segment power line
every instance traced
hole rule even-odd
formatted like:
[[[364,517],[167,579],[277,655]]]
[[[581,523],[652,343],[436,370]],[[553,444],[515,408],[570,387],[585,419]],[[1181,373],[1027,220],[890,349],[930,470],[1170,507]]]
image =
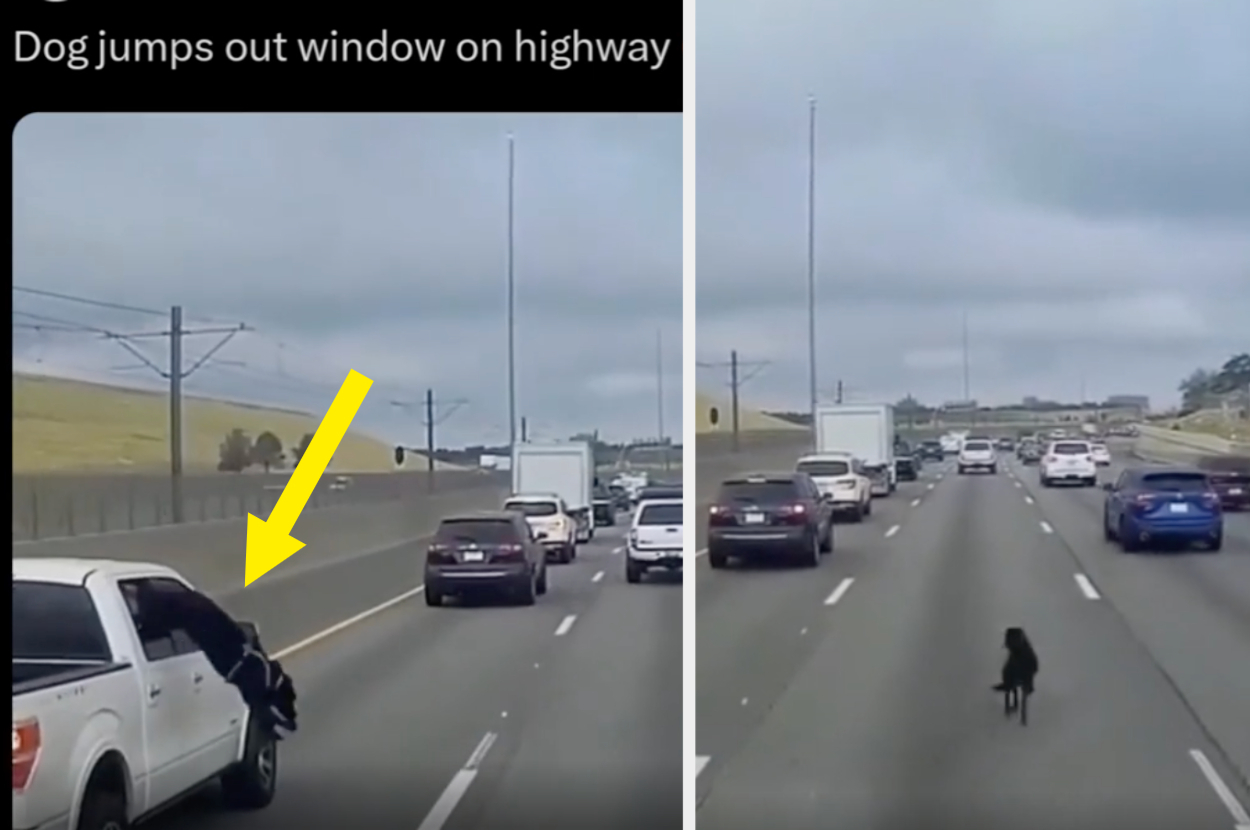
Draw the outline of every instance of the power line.
[[[14,285],[13,290],[20,293],[82,304],[102,308],[159,316],[163,316],[168,312],[106,301],[98,300],[81,296]]]
[[[427,488],[433,490],[434,482],[436,445],[435,427],[443,423],[459,409],[470,402],[466,399],[436,401],[433,388],[427,389],[422,406],[424,410],[422,422],[426,432]],[[417,407],[416,403],[398,400],[393,400],[389,403],[394,407],[409,411]],[[410,449],[400,446],[397,450],[397,455],[405,449]]]
[[[701,368],[729,368],[729,386],[731,390],[731,410],[732,448],[735,453],[739,450],[740,442],[740,420],[739,391],[742,385],[748,382],[770,365],[768,361],[755,361],[743,364],[739,359],[737,350],[732,350],[729,361],[715,362],[697,361],[696,365]],[[745,377],[741,376],[741,371],[744,366],[752,370]],[[719,422],[718,416],[713,425]]]

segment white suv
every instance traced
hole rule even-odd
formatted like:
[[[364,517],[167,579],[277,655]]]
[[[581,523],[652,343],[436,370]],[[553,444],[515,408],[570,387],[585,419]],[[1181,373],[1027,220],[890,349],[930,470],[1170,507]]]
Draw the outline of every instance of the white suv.
[[[824,453],[801,457],[796,464],[796,471],[806,473],[811,477],[821,495],[829,501],[835,515],[844,515],[852,521],[859,522],[872,513],[871,480],[860,473],[860,465],[850,454],[838,453]]]
[[[547,554],[547,560],[565,564],[573,561],[576,556],[578,522],[571,514],[563,500],[555,494],[515,494],[508,497],[503,506],[506,511],[521,512]]]
[[[997,455],[992,441],[987,439],[970,439],[963,442],[958,457],[958,472],[961,476],[971,470],[985,470],[992,474],[996,474],[997,468]]]
[[[1081,440],[1065,440],[1049,443],[1039,466],[1039,479],[1042,486],[1049,487],[1058,482],[1074,482],[1087,487],[1098,486],[1098,471],[1091,442]]]
[[[629,583],[638,583],[650,568],[664,568],[671,572],[683,570],[684,529],[683,516],[683,501],[679,499],[656,499],[641,502],[634,515],[626,549],[626,578]]]

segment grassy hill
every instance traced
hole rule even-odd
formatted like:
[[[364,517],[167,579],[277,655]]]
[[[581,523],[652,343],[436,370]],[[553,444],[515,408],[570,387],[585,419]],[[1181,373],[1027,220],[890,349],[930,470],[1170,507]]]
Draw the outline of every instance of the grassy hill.
[[[700,392],[696,394],[697,424],[697,434],[728,432],[732,431],[732,417],[731,402],[720,400]],[[739,430],[744,431],[806,431],[806,427],[800,426],[746,407],[739,401]],[[711,418],[712,409],[718,410],[718,422],[714,425]]]
[[[150,472],[168,470],[168,396],[159,393],[80,381],[14,373],[13,378],[13,473],[112,471]],[[315,431],[321,416],[295,411],[187,396],[183,405],[184,462],[187,472],[216,471],[220,444],[230,429],[241,428],[253,438],[266,430],[274,432],[287,448],[296,445],[304,433]],[[393,447],[381,441],[354,431],[347,434],[330,469],[339,472],[391,472]],[[417,459],[404,467],[421,467]]]

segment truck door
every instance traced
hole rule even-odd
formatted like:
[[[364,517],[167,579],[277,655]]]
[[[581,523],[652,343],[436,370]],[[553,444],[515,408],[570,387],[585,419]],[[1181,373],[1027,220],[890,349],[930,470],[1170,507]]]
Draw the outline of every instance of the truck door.
[[[119,580],[118,585],[126,601],[147,663],[143,672],[141,693],[144,697],[146,719],[144,728],[148,770],[148,808],[158,806],[183,793],[209,776],[203,775],[203,725],[198,712],[195,679],[203,660],[183,631],[161,630],[146,622],[139,592],[140,584],[154,582],[149,578]]]

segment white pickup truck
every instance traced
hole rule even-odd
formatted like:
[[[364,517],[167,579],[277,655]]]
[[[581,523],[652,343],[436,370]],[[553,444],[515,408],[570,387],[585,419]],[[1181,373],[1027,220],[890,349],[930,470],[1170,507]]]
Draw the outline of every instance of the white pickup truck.
[[[188,591],[190,586],[175,570],[152,564],[84,559],[14,558],[13,563],[13,830],[113,830],[123,828],[218,779],[227,807],[259,810],[274,798],[277,767],[276,739],[254,724],[238,690],[221,678],[184,631],[146,631],[137,594],[142,582],[159,591]]]

